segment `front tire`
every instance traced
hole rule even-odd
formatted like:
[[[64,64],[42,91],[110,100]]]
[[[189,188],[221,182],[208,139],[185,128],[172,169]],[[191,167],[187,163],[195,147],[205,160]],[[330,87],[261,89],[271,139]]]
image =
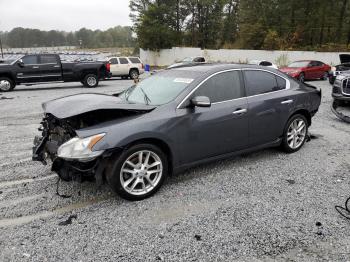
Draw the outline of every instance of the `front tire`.
[[[321,79],[325,81],[328,80],[329,74],[328,72],[324,72],[324,74],[322,78]]]
[[[305,81],[305,74],[304,73],[300,73],[299,77],[298,78],[300,82],[304,83]]]
[[[97,75],[93,74],[89,74],[85,76],[83,81],[83,85],[86,87],[91,88],[97,87],[98,83],[99,83],[99,79]]]
[[[15,82],[10,79],[6,77],[0,77],[0,91],[3,92],[7,92],[12,91],[15,87]]]
[[[296,152],[301,149],[301,148],[304,144],[306,140],[308,132],[308,123],[306,117],[300,114],[296,114],[289,119],[285,127],[282,143],[281,145],[284,151],[288,153],[292,153]]]
[[[149,144],[141,144],[130,147],[119,155],[112,158],[112,163],[106,175],[107,180],[113,191],[114,191],[120,196],[125,199],[135,201],[141,200],[149,197],[156,193],[163,183],[168,173],[168,162],[167,157],[162,150],[156,146]]]
[[[130,71],[129,75],[132,80],[139,78],[139,74],[138,70],[134,69],[130,70]]]

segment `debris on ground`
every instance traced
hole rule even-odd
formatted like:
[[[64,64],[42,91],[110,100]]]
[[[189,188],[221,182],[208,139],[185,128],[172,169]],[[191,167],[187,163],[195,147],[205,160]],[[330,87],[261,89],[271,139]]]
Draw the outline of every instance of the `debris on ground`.
[[[291,184],[291,185],[296,183],[295,180],[291,179],[287,179],[286,181],[290,184]]]
[[[201,235],[196,234],[195,236],[194,236],[197,241],[201,241]]]
[[[67,220],[61,222],[57,225],[63,226],[67,226],[66,225],[72,224],[72,220],[75,219],[77,219],[77,215],[75,213],[74,215],[70,215]]]
[[[9,99],[7,100],[14,99],[13,97],[8,97],[2,96],[1,98],[0,96],[0,100],[4,100]]]

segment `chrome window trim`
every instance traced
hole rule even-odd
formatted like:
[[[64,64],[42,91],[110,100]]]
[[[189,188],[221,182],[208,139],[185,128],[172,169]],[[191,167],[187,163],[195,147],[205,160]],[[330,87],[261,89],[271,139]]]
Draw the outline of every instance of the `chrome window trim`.
[[[180,109],[181,106],[203,83],[212,77],[218,74],[227,72],[236,71],[261,71],[269,73],[277,76],[282,78],[287,81],[286,82],[286,88],[281,90],[274,91],[266,93],[249,96],[227,100],[222,101],[218,102],[212,103],[213,105],[228,102],[235,101],[233,100],[247,99],[251,97],[253,97],[265,95],[283,91],[289,90],[291,85],[289,79],[276,73],[267,70],[255,68],[242,68],[240,69],[229,69],[217,72],[209,76],[200,82],[177,106],[176,109]]]

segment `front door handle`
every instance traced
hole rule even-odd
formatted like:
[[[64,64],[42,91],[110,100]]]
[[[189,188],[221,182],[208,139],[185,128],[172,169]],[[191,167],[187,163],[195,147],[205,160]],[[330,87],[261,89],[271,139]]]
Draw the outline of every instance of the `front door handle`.
[[[291,98],[290,100],[285,100],[280,103],[282,104],[290,104],[294,102]]]
[[[59,65],[55,65],[54,68],[59,68],[60,66]]]
[[[239,109],[235,111],[234,110],[233,114],[238,115],[239,115],[247,113],[247,109]]]
[[[38,67],[40,66],[34,66],[31,68],[36,69],[40,68]]]

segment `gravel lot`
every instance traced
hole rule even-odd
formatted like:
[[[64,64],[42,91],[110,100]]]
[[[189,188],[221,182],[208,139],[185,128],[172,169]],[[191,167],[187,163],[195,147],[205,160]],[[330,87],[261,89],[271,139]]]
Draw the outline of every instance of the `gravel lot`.
[[[274,148],[198,167],[176,176],[171,177],[154,197],[140,202],[128,202],[113,195],[107,187],[98,188],[92,183],[77,184],[61,182],[59,186],[60,193],[73,196],[69,198],[62,198],[56,195],[56,177],[49,168],[31,161],[31,150],[32,142],[42,115],[41,102],[61,96],[91,91],[84,88],[79,84],[54,84],[31,87],[20,86],[13,92],[0,94],[0,132],[1,136],[0,173],[0,261],[158,261],[272,261],[318,261],[323,260],[350,261],[350,221],[343,218],[335,211],[334,206],[343,203],[350,194],[350,125],[339,121],[330,110],[331,88],[327,81],[317,81],[311,83],[323,89],[323,102],[310,130],[314,138],[300,151],[289,156]],[[93,92],[116,93],[131,85],[131,81],[114,80],[104,82]],[[62,225],[71,215],[76,216],[66,223]]]

